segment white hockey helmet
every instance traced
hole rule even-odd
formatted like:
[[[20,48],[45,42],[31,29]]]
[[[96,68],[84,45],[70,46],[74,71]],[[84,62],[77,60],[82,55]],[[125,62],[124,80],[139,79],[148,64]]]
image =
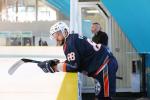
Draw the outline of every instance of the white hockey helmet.
[[[62,22],[59,22],[55,23],[55,24],[51,26],[50,31],[50,38],[53,38],[53,34],[59,31],[61,31],[64,37],[66,37],[64,33],[64,32],[66,29],[69,35],[69,28],[66,23]]]

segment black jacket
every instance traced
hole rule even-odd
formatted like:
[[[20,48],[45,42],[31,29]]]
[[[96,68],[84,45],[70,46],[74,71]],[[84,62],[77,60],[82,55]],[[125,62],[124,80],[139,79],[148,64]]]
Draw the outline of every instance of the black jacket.
[[[92,37],[92,41],[98,44],[99,44],[99,43],[104,45],[107,46],[108,44],[108,37],[106,33],[101,31],[100,31]]]

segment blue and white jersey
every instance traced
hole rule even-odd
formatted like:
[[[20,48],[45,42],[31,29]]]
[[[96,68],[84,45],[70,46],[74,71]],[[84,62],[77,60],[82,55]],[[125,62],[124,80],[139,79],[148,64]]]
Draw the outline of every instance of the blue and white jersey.
[[[104,61],[107,56],[110,56],[110,54],[105,46],[101,45],[102,44],[97,44],[92,41],[89,39],[85,37],[80,36],[77,34],[70,34],[66,39],[64,46],[63,45],[65,55],[67,60],[66,59],[67,67],[66,69],[68,73],[70,70],[71,72],[74,71],[78,71],[80,72],[85,71],[89,73],[89,74],[94,72],[102,65]]]

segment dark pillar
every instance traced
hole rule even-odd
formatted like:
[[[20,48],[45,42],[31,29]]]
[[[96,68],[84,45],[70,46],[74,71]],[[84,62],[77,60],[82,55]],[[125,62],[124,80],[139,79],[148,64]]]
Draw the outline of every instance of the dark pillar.
[[[146,64],[145,57],[146,59],[146,54],[141,54],[142,60],[142,91],[140,92],[143,92],[146,97],[147,92],[146,94]]]

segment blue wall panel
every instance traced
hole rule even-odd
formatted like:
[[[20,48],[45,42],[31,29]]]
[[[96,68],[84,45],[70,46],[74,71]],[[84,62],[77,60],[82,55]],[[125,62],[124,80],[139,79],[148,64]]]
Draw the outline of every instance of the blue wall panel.
[[[70,0],[47,0],[48,2],[49,3],[55,7],[63,14],[68,17],[70,16]]]
[[[150,0],[102,0],[102,1],[106,7],[111,13],[112,15],[120,26],[121,28],[125,33],[125,34],[128,38],[132,44],[136,49],[139,52],[149,52],[150,50],[150,44],[149,46],[150,38]]]

